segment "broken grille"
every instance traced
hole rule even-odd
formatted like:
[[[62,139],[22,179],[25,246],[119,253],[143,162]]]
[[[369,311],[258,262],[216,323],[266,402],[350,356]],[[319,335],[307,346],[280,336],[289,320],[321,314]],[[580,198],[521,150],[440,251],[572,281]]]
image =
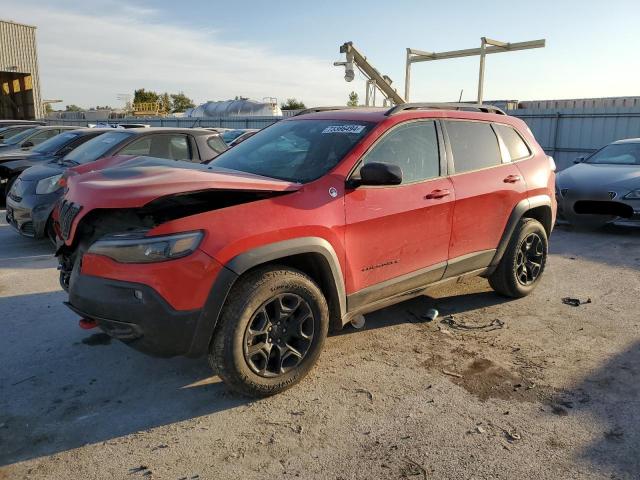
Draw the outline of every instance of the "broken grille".
[[[68,239],[73,222],[77,215],[81,211],[82,207],[73,203],[74,202],[63,201],[60,208],[60,221],[59,219],[61,233],[64,240]]]

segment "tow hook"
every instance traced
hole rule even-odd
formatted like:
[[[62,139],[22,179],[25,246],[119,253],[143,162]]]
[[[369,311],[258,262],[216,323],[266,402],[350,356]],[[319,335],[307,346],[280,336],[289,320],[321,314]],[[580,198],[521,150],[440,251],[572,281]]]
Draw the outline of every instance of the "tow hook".
[[[84,318],[79,320],[79,327],[86,330],[92,329],[98,326],[98,322],[96,320],[88,319],[84,319]]]

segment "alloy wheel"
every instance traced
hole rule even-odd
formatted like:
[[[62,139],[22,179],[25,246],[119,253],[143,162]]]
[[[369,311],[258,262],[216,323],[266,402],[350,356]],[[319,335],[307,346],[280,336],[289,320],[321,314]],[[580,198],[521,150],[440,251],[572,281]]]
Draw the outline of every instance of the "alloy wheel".
[[[529,286],[535,282],[541,273],[545,255],[544,244],[540,236],[536,233],[531,233],[522,240],[517,252],[515,267],[517,279],[519,283],[525,286]]]
[[[309,303],[300,296],[292,293],[283,293],[275,296],[266,301],[253,315],[244,334],[243,351],[245,360],[253,372],[264,377],[275,377],[285,374],[298,366],[305,357],[312,343],[314,334],[314,315]]]

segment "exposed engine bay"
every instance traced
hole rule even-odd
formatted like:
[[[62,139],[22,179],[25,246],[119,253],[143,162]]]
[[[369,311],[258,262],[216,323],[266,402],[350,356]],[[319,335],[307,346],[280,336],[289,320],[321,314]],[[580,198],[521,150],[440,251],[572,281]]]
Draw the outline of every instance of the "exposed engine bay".
[[[71,245],[62,244],[55,253],[59,261],[60,285],[67,291],[74,267],[80,268],[82,256],[96,240],[108,235],[138,232],[142,235],[163,223],[209,211],[217,210],[283,195],[291,192],[225,190],[206,190],[172,195],[156,199],[140,208],[124,209],[95,209],[84,216],[78,224]],[[56,230],[60,231],[59,223]],[[64,203],[61,210],[65,208]]]

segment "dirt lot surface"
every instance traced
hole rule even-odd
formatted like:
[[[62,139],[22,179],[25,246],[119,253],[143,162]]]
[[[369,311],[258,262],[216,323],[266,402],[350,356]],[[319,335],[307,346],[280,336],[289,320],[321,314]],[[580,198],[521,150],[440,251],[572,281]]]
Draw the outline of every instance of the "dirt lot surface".
[[[586,234],[559,227],[552,235],[549,267],[538,289],[528,298],[512,301],[495,296],[482,278],[431,291],[429,295],[368,315],[365,330],[348,329],[329,338],[319,364],[304,382],[277,397],[255,401],[228,392],[203,360],[149,358],[93,331],[79,330],[76,316],[61,304],[65,297],[58,286],[56,269],[47,244],[22,239],[4,224],[0,224],[0,479],[242,479],[273,478],[362,479],[545,479],[640,478],[640,230],[618,228]],[[429,323],[422,316],[431,307],[439,308],[441,317]],[[564,296],[592,302],[575,307],[561,303]]]

